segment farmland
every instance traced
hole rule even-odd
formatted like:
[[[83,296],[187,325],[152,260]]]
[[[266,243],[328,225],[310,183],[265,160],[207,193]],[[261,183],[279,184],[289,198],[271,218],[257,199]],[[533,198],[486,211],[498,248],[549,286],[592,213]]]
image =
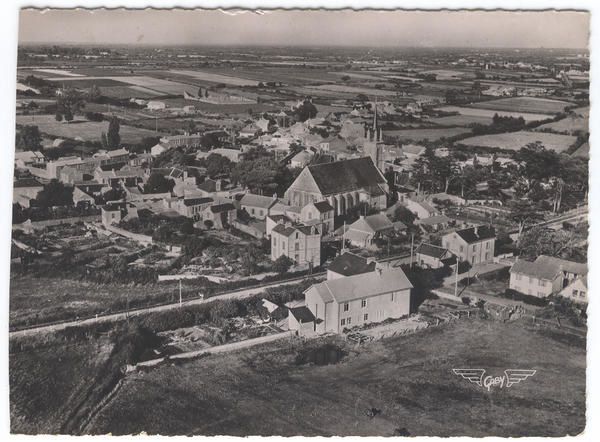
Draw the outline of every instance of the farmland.
[[[39,127],[41,132],[55,137],[72,139],[79,138],[85,141],[99,141],[102,133],[108,131],[108,121],[96,122],[78,118],[69,123],[56,121],[53,115],[36,115],[34,119],[31,116],[17,115],[17,124],[34,124]],[[121,125],[121,140],[125,143],[137,143],[142,137],[152,137],[157,135],[154,131],[129,126]]]
[[[522,116],[526,122],[539,121],[549,118],[549,115],[541,113],[518,112],[510,110],[506,111],[493,110],[480,108],[453,106],[442,106],[437,109],[446,112],[457,112],[461,115],[479,117],[483,117],[492,118],[496,113],[500,116],[508,116],[517,118]]]
[[[502,149],[507,150],[518,150],[530,143],[541,142],[546,148],[560,152],[564,151],[570,147],[575,141],[577,137],[566,135],[538,132],[519,131],[515,132],[487,135],[477,136],[461,140],[460,143],[467,146],[477,146]]]
[[[495,100],[480,102],[472,104],[471,107],[483,109],[488,109],[502,111],[535,113],[550,114],[555,114],[563,111],[566,106],[573,106],[573,103],[557,100],[532,97],[511,97],[509,98],[503,98]]]
[[[176,435],[218,435],[391,436],[402,427],[411,435],[462,436],[559,436],[579,434],[585,426],[585,343],[576,340],[565,342],[549,332],[536,331],[515,323],[504,324],[475,320],[427,330],[411,336],[386,339],[358,349],[345,347],[343,340],[324,338],[333,346],[348,354],[339,362],[331,365],[299,364],[298,356],[307,350],[323,348],[324,340],[303,344],[299,341],[209,357],[182,364],[164,366],[149,372],[128,375],[121,389],[91,422],[88,430],[94,434],[134,434],[145,431],[151,434]],[[480,367],[496,376],[509,367],[537,369],[536,376],[510,388],[486,390],[452,374],[455,367]],[[372,407],[382,412],[370,419],[364,412]],[[147,403],[152,403],[152,413],[147,412]]]
[[[453,128],[424,128],[400,130],[386,130],[383,132],[385,136],[393,138],[399,141],[418,141],[427,140],[431,141],[438,140],[444,137],[447,138],[471,132],[468,128],[455,127]]]
[[[258,81],[241,78],[228,75],[221,75],[219,74],[201,71],[181,70],[172,70],[168,72],[170,72],[181,75],[191,77],[198,80],[216,83],[221,83],[234,86],[254,86],[258,85]]]
[[[573,134],[577,132],[587,132],[589,129],[589,122],[587,118],[577,114],[571,114],[566,117],[558,121],[549,123],[540,126],[535,130],[544,131],[549,131],[562,134]]]
[[[430,122],[444,126],[466,126],[476,124],[488,125],[492,123],[492,117],[488,116],[466,115],[456,115],[454,116],[449,116],[433,118],[429,119]]]

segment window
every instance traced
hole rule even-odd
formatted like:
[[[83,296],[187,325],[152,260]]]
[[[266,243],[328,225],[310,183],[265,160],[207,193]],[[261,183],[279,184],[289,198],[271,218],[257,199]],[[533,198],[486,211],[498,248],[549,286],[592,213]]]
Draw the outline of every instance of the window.
[[[486,242],[486,249],[489,249],[490,247],[490,242]]]
[[[349,304],[347,303],[345,303],[343,307],[343,310],[344,312],[349,311]]]
[[[460,249],[461,254],[464,250],[464,248],[461,244]]]
[[[515,278],[517,281],[521,281],[522,277],[522,275],[520,274],[516,274]]]
[[[472,251],[475,252],[476,250],[476,245],[473,245],[472,247]]]
[[[367,304],[367,300],[365,299],[364,298],[361,302],[361,306],[362,308],[366,308]]]
[[[286,245],[284,241],[282,243],[282,249],[285,249]]]
[[[264,211],[262,210],[259,211],[259,216],[263,216]]]
[[[345,319],[341,319],[340,323],[342,327],[343,326],[346,324],[346,320]]]
[[[295,263],[296,261],[298,264],[299,260],[299,256],[300,255],[296,254],[294,256]]]
[[[309,211],[308,214],[308,219],[311,220],[312,218],[312,212]]]
[[[368,315],[366,312],[363,316],[363,320],[366,321],[368,321]]]
[[[540,279],[539,282],[539,286],[544,287],[546,286],[546,282],[545,281]]]
[[[486,252],[485,257],[486,261],[489,260],[489,253]]]
[[[298,232],[296,232],[295,235],[295,239],[298,239]]]
[[[573,291],[573,296],[576,297],[578,296],[578,292],[575,288]]]
[[[296,242],[295,245],[295,250],[298,251],[299,249],[299,242]]]
[[[346,322],[349,326],[351,323],[351,319],[349,316],[346,320]]]

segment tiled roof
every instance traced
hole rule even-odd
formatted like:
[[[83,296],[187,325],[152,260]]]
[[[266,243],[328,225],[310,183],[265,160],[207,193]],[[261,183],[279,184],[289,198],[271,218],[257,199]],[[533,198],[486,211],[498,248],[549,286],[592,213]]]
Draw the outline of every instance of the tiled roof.
[[[429,256],[440,259],[448,252],[447,249],[430,244],[426,243],[421,243],[416,251],[417,254],[421,254]]]
[[[369,262],[366,258],[347,252],[335,258],[328,267],[329,270],[344,276],[349,276],[374,271],[376,263],[373,261]]]
[[[411,289],[413,286],[404,273],[401,268],[388,268],[332,280],[329,280],[312,286],[309,290],[316,290],[324,301],[327,302],[334,300],[339,303],[370,297],[402,290]]]
[[[563,271],[579,275],[584,275],[588,273],[587,265],[583,263],[579,263],[554,257],[544,255],[540,255],[536,260],[536,264],[538,264],[550,267],[553,266],[559,268]]]
[[[202,197],[198,198],[191,198],[185,199],[183,200],[183,204],[188,207],[193,206],[199,205],[206,204],[213,202],[213,199],[208,197]]]
[[[374,164],[370,157],[356,158],[328,163],[324,163],[307,166],[318,187],[322,194],[327,195],[373,187],[386,183],[385,179],[381,173]]]
[[[511,268],[510,273],[521,274],[539,279],[550,280],[554,280],[560,271],[557,267],[552,265],[548,266],[541,263],[528,261],[523,259],[518,259]]]
[[[454,232],[459,235],[463,240],[469,244],[489,239],[496,238],[495,230],[493,227],[482,225],[483,226],[473,227]]]
[[[267,209],[274,205],[277,200],[274,198],[250,193],[246,193],[242,198],[240,202],[243,205],[254,207],[258,207]]]
[[[222,203],[224,204],[219,204],[211,206],[210,209],[213,213],[220,213],[222,212],[235,210],[235,206],[231,203]]]
[[[333,208],[328,201],[324,200],[325,201],[321,201],[313,203],[315,207],[319,212],[323,213],[335,210]]]
[[[14,181],[14,188],[35,187],[43,187],[43,186],[40,182],[35,179],[31,178],[24,178],[26,179],[22,179]]]
[[[290,308],[289,311],[299,322],[304,323],[309,323],[315,321],[315,317],[311,311],[305,306]]]

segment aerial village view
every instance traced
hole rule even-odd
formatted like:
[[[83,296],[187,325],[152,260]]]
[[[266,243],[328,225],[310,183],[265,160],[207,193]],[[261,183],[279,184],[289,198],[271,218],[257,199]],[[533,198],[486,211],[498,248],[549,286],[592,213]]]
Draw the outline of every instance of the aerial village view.
[[[571,35],[584,35],[567,48],[523,40],[520,45],[421,46],[397,40],[362,45],[294,44],[273,39],[272,45],[191,41],[179,44],[77,42],[74,30],[69,43],[24,39],[26,30],[71,14],[85,26],[87,11],[21,11],[21,40],[18,51],[11,258],[9,340],[11,432],[31,434],[104,434],[340,436],[574,436],[585,429],[589,118],[589,60],[586,13],[558,13]],[[95,23],[125,14],[133,24],[144,14],[157,13],[173,26],[185,14],[199,22],[231,20],[233,34],[245,19],[259,30],[261,21],[290,16],[319,23],[372,12],[276,11],[269,16],[219,17],[220,11],[149,11],[95,13]],[[476,22],[486,13],[460,12]]]

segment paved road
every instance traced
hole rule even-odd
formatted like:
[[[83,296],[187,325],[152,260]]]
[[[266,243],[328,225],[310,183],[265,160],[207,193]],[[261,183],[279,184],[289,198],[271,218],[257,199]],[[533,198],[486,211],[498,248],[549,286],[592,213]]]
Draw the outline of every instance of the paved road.
[[[127,319],[127,315],[133,317],[149,313],[169,310],[179,308],[180,304],[177,302],[151,307],[133,309],[128,312],[121,312],[103,315],[86,319],[68,321],[13,331],[9,333],[9,339],[42,333],[47,333],[62,330],[68,327],[119,321]],[[204,299],[194,299],[182,302],[182,306],[197,305],[207,303],[217,300],[236,299],[243,299],[263,291],[267,288],[296,283],[308,277],[306,276],[302,277],[285,280],[252,287],[239,289]],[[322,280],[325,276],[324,272],[310,276],[317,280]]]

